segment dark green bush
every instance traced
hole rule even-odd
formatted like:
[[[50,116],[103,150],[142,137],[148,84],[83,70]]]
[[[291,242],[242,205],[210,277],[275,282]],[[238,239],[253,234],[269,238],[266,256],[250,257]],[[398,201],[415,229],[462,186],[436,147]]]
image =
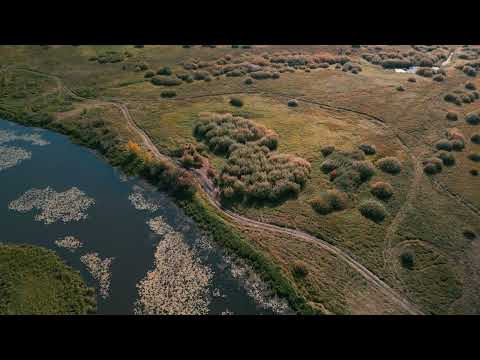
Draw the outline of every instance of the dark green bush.
[[[438,158],[431,158],[423,162],[424,168],[424,172],[429,175],[433,175],[441,172],[443,167],[443,161]]]
[[[468,156],[469,159],[475,162],[480,162],[480,153],[476,152],[478,153],[470,153]]]
[[[445,166],[451,166],[455,164],[455,158],[453,154],[445,152],[446,151],[442,151],[437,154],[438,158],[440,158]]]
[[[472,169],[471,168],[470,173],[472,176],[477,176],[479,175],[479,171],[476,169]]]
[[[465,88],[469,90],[476,90],[476,87],[474,83],[472,82],[468,82],[465,84]]]
[[[453,94],[449,93],[444,96],[444,100],[447,102],[453,103],[459,106],[462,104],[462,103],[458,96],[457,96]]]
[[[471,138],[471,142],[476,144],[480,144],[480,134],[476,133],[477,134],[473,134]]]
[[[378,198],[383,200],[388,199],[393,195],[393,189],[392,185],[386,182],[382,182],[380,181],[372,184],[370,190],[373,195]]]
[[[401,92],[405,91],[405,88],[402,86],[400,85],[396,87],[396,90]]]
[[[327,174],[336,169],[337,169],[338,165],[337,164],[334,160],[328,159],[323,162],[322,161],[321,167],[322,171]]]
[[[441,139],[443,140],[439,140],[435,145],[435,147],[439,150],[451,151],[452,149],[452,142],[446,139]]]
[[[155,73],[152,71],[150,70],[146,72],[144,76],[146,78],[151,78],[155,76]]]
[[[176,96],[178,94],[173,90],[166,90],[161,92],[161,97],[164,98],[172,98]]]
[[[433,78],[433,80],[438,82],[442,82],[446,79],[445,78],[443,75],[439,74],[437,76],[436,74]]]
[[[159,69],[156,74],[159,75],[169,76],[172,75],[172,69],[171,71],[170,67],[162,67],[164,68]]]
[[[466,122],[471,125],[476,125],[480,124],[480,117],[478,114],[474,113],[469,113],[465,118]]]
[[[414,266],[415,258],[414,253],[411,251],[407,251],[409,250],[405,251],[401,254],[400,259],[402,267],[403,267],[409,270],[412,270]]]
[[[160,76],[156,76],[152,78],[151,79],[152,84],[159,86],[177,86],[182,84],[182,81],[178,79]]]
[[[446,117],[448,120],[453,121],[457,121],[458,119],[458,114],[454,112],[450,111],[448,113],[447,111]]]
[[[363,151],[366,155],[373,155],[376,153],[376,149],[374,145],[366,144],[365,143],[360,145],[359,144],[359,149]]]
[[[348,196],[344,193],[340,191],[336,190],[329,190],[322,193],[317,197],[310,201],[310,204],[315,211],[323,215],[326,215],[337,211],[341,211],[347,208],[348,204]]]
[[[335,151],[335,147],[333,146],[325,146],[320,149],[322,150],[320,150],[323,156],[326,157],[331,154]]]
[[[464,140],[460,139],[455,139],[453,140],[452,141],[452,149],[455,151],[462,151],[464,149],[465,145]]]
[[[247,77],[244,81],[244,84],[249,85],[253,84],[254,81],[253,80],[251,77]]]
[[[381,170],[387,173],[392,174],[397,174],[401,172],[401,165],[397,158],[393,157],[386,157],[377,161],[376,164]]]
[[[387,212],[384,205],[374,200],[366,200],[360,204],[359,209],[360,213],[365,217],[373,221],[378,223],[383,221],[387,215]]]
[[[288,101],[287,104],[290,107],[298,107],[298,105],[299,105],[297,100],[296,99],[292,99]]]
[[[300,261],[296,261],[293,265],[292,271],[292,275],[297,279],[301,279],[305,278],[308,274],[308,270],[305,264],[306,263],[304,263]]]
[[[243,100],[240,100],[242,99],[236,97],[232,97],[230,100],[230,104],[233,106],[238,107],[242,107],[244,105]]]
[[[370,179],[375,173],[375,169],[373,165],[368,161],[354,161],[352,164],[352,168],[358,172],[360,176],[361,181],[366,181]]]

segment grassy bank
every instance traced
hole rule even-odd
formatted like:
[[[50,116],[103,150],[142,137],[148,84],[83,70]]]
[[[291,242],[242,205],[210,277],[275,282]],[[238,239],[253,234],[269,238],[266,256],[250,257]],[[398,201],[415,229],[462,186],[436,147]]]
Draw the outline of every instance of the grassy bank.
[[[94,289],[87,287],[78,272],[65,264],[53,251],[40,247],[28,245],[8,245],[0,244],[0,314],[29,314],[81,315],[95,312],[96,304]]]

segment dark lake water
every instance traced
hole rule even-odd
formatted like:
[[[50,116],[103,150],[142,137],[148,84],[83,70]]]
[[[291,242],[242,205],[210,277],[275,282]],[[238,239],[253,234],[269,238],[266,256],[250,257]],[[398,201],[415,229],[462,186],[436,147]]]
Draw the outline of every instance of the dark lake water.
[[[161,215],[175,231],[180,232],[189,246],[193,249],[204,235],[196,226],[168,196],[151,188],[137,179],[127,179],[92,151],[71,143],[67,137],[45,130],[28,128],[0,119],[0,129],[19,134],[39,134],[51,144],[40,146],[25,141],[15,140],[0,145],[20,147],[31,152],[31,157],[12,167],[0,170],[0,226],[2,230],[1,243],[25,243],[43,246],[53,250],[70,265],[79,271],[89,285],[98,288],[98,284],[80,260],[80,256],[89,252],[97,252],[101,258],[113,257],[109,296],[105,299],[98,297],[98,314],[132,314],[137,295],[136,285],[153,266],[155,248],[162,237],[152,232],[146,223],[149,219]],[[60,192],[76,187],[95,200],[94,204],[86,210],[87,216],[85,220],[47,224],[33,220],[37,210],[23,213],[8,209],[8,204],[32,188],[42,189],[47,187]],[[236,314],[267,314],[272,313],[256,303],[239,280],[233,277],[220,249],[214,247],[207,250],[198,250],[197,254],[201,262],[209,267],[213,273],[210,289],[211,299],[209,308],[210,314],[219,314],[227,310]],[[128,197],[137,187],[141,187],[145,195],[158,201],[161,205],[156,212],[140,211],[134,207]],[[55,245],[54,241],[65,236],[75,236],[85,244],[73,252]]]

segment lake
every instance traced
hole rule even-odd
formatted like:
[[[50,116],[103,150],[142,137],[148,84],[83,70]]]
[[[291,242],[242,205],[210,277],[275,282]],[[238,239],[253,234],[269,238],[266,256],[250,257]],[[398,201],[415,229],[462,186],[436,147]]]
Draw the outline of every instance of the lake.
[[[154,267],[154,254],[157,246],[165,240],[163,234],[152,231],[147,222],[160,216],[170,229],[181,236],[182,240],[192,252],[199,263],[211,274],[207,291],[208,314],[232,313],[237,314],[273,314],[273,307],[262,301],[258,294],[259,284],[252,284],[252,276],[238,270],[232,263],[184,213],[169,196],[152,188],[139,179],[127,178],[119,171],[111,166],[96,153],[73,143],[65,136],[45,130],[25,127],[0,119],[0,151],[4,153],[0,164],[0,226],[2,230],[2,243],[25,243],[47,247],[53,250],[72,267],[79,270],[88,285],[97,288],[98,314],[132,314],[138,297],[137,285]],[[37,209],[23,211],[9,210],[9,205],[31,189],[44,189],[48,187],[56,194],[78,188],[90,201],[82,211],[86,217],[64,222],[57,216],[56,209],[47,211],[44,218],[52,218],[51,224],[34,217],[42,212]],[[110,269],[110,286],[106,297],[99,296],[99,280],[94,278],[80,258],[87,253],[97,253],[101,259],[112,258]],[[71,235],[81,241],[83,246],[74,250],[57,246],[54,242]],[[129,198],[132,194],[156,205],[150,210],[138,210]],[[70,204],[64,199],[71,210],[77,206],[75,200]],[[57,196],[56,201],[60,201],[63,197]]]

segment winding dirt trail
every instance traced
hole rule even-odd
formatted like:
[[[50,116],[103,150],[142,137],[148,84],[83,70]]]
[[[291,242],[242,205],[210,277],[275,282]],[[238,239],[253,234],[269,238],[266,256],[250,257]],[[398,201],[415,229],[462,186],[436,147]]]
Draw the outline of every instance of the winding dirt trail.
[[[258,229],[287,235],[313,243],[318,245],[348,265],[359,273],[369,282],[408,313],[415,315],[423,315],[423,313],[413,304],[399,294],[393,289],[350,255],[344,251],[324,240],[295,229],[291,229],[261,222],[242,216],[222,206],[218,199],[218,191],[203,169],[193,169],[189,171],[196,176],[193,177],[204,192],[209,203],[224,215],[228,219],[240,225]],[[60,77],[53,75],[29,69],[19,69],[46,76],[55,80],[63,90],[71,96],[80,100],[86,100],[95,102],[100,105],[111,105],[119,109],[126,121],[129,127],[142,138],[145,147],[158,159],[172,161],[178,164],[178,162],[159,152],[158,148],[154,144],[144,130],[139,127],[134,120],[125,105],[117,99],[110,101],[91,99],[85,98],[78,95],[73,91],[64,85]],[[366,116],[377,123],[383,124],[382,120],[374,116],[357,111],[344,108],[339,108],[307,99],[297,99],[297,100],[344,111],[349,111]],[[271,93],[273,95],[280,96],[280,94]],[[281,95],[288,97],[285,93]],[[210,96],[220,96],[218,95],[207,95]]]

